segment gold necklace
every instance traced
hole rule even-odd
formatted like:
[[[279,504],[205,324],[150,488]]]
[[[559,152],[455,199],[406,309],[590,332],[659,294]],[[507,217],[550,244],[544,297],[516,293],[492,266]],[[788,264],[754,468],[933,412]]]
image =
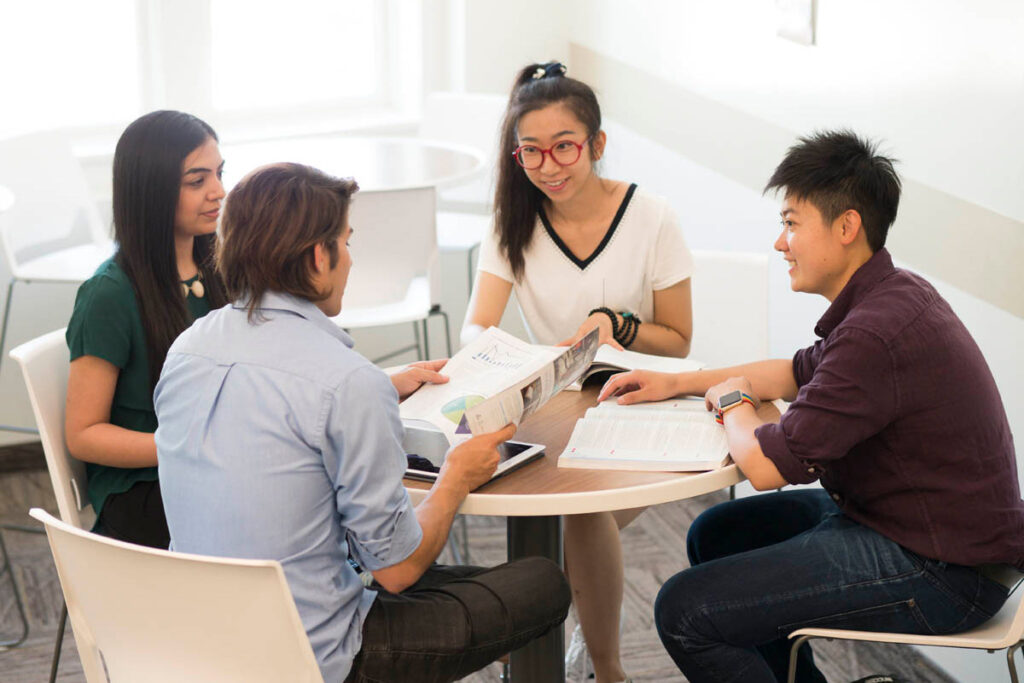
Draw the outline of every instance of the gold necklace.
[[[189,285],[186,280],[180,282],[183,294],[187,299],[190,291],[195,298],[203,298],[205,294],[205,289],[202,280],[202,273],[200,271],[193,282]]]

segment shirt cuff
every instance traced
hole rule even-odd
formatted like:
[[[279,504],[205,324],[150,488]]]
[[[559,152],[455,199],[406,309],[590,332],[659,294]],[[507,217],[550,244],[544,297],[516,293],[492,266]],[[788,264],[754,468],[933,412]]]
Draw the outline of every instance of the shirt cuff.
[[[420,545],[423,533],[410,502],[406,498],[406,506],[397,515],[390,536],[380,539],[357,540],[350,531],[348,535],[349,553],[364,570],[374,571],[395,565],[408,558]]]
[[[790,484],[807,484],[816,481],[820,475],[820,469],[812,463],[804,461],[792,453],[788,446],[785,433],[781,424],[775,423],[769,423],[756,428],[754,432],[763,453],[776,467],[783,478]]]

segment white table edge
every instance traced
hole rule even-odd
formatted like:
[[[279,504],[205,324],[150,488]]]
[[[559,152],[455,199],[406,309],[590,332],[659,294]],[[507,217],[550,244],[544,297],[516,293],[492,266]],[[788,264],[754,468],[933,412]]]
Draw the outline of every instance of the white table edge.
[[[463,514],[498,516],[533,516],[579,514],[645,507],[684,499],[720,490],[746,479],[734,463],[722,468],[694,475],[629,487],[570,493],[525,494],[471,493],[457,512]],[[427,489],[408,488],[412,504],[418,504],[428,493]]]

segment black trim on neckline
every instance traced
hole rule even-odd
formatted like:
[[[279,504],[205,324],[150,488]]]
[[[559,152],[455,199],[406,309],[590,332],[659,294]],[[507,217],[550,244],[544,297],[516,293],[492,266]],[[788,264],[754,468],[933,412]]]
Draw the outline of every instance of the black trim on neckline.
[[[591,255],[582,260],[576,257],[568,246],[559,237],[551,225],[541,205],[538,209],[538,214],[548,235],[567,258],[579,268],[583,270],[600,255],[613,236],[637,188],[637,183],[631,183],[604,237]]]

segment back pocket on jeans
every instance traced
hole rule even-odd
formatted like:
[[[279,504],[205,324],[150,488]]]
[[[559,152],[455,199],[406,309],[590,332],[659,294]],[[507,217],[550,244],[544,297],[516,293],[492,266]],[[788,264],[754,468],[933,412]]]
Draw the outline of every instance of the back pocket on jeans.
[[[779,637],[788,637],[791,632],[804,628],[826,628],[863,631],[932,634],[932,630],[924,618],[914,599],[909,599],[875,606],[842,612],[809,620],[779,626]]]

